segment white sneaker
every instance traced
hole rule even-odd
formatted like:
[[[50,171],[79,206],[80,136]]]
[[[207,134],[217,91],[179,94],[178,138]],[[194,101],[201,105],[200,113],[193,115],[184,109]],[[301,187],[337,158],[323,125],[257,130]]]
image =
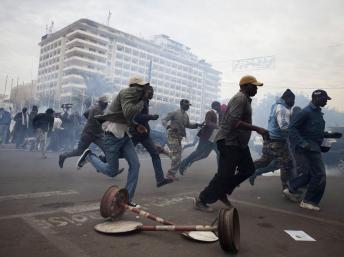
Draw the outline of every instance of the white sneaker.
[[[77,169],[81,169],[87,162],[86,158],[89,153],[90,155],[91,151],[88,147],[82,154],[79,158],[77,164]]]
[[[141,205],[138,204],[134,202],[128,202],[128,205],[134,208],[141,208]]]
[[[320,211],[320,208],[317,206],[310,203],[307,203],[303,201],[302,200],[299,206],[302,208],[316,211]]]
[[[291,193],[288,188],[285,188],[283,191],[283,193],[287,199],[289,199],[291,201],[295,202],[299,202],[300,198],[299,200],[300,195],[299,194]]]

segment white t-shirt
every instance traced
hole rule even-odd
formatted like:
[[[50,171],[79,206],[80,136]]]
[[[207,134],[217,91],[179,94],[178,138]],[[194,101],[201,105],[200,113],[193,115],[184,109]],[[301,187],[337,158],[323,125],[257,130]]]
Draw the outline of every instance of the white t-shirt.
[[[110,132],[117,138],[123,138],[125,134],[128,130],[128,125],[124,124],[116,123],[107,121],[102,124],[102,127],[105,132]]]

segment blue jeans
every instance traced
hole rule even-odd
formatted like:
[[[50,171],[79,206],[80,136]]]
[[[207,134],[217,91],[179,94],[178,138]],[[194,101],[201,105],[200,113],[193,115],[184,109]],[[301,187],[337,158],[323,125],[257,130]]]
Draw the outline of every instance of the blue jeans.
[[[315,204],[317,205],[320,201],[324,193],[326,185],[326,174],[324,165],[321,154],[320,152],[303,151],[299,153],[302,157],[302,158],[309,168],[308,170],[295,178],[289,181],[289,188],[291,192],[295,191],[302,187],[307,186],[307,190],[304,199],[305,202]]]
[[[95,154],[89,154],[86,159],[93,165],[96,170],[110,177],[114,177],[118,174],[119,158],[124,158],[128,163],[129,167],[127,181],[125,188],[128,190],[129,196],[129,201],[131,201],[134,195],[138,179],[140,165],[138,157],[133,144],[130,138],[126,135],[122,138],[118,138],[111,134],[106,134],[104,137],[104,146],[105,154],[107,162],[105,163],[100,160]]]
[[[151,157],[154,170],[155,174],[155,178],[157,183],[162,182],[164,179],[164,175],[163,171],[160,157],[155,145],[153,141],[149,135],[145,135],[147,136],[133,136],[132,141],[135,146],[140,142],[149,153]]]
[[[193,162],[203,159],[208,157],[212,150],[214,150],[216,152],[217,158],[217,162],[219,159],[219,152],[217,149],[216,143],[201,138],[199,141],[199,142],[195,151],[194,151],[187,157],[183,160],[182,161],[180,165],[180,170],[184,170],[188,168],[187,167],[192,165]]]
[[[0,130],[1,144],[7,144],[8,140],[8,137],[9,125],[4,124],[0,124]]]

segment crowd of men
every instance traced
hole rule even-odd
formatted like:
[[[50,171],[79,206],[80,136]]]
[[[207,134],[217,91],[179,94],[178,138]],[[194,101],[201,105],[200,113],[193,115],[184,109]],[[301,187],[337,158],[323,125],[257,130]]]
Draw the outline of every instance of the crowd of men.
[[[62,106],[63,111],[60,113],[55,112],[52,108],[47,108],[44,113],[38,113],[38,107],[33,105],[30,114],[27,107],[22,108],[21,112],[16,113],[12,118],[11,111],[4,108],[0,108],[0,145],[14,143],[17,149],[24,149],[32,151],[37,150],[41,150],[43,158],[46,158],[46,151],[48,150],[56,152],[63,150],[69,150],[73,148],[75,139],[79,136],[79,132],[83,122],[78,112],[71,113],[71,106]],[[11,128],[11,123],[14,122],[13,128]]]
[[[301,208],[317,211],[326,186],[326,174],[321,153],[330,150],[322,145],[324,138],[340,138],[342,134],[325,132],[325,122],[321,109],[331,99],[324,90],[319,89],[314,91],[309,105],[302,109],[295,105],[295,95],[290,89],[286,90],[271,107],[267,129],[252,124],[252,98],[257,94],[258,88],[264,86],[255,77],[248,75],[241,78],[238,93],[232,97],[225,108],[217,101],[213,102],[202,123],[191,123],[187,112],[191,105],[189,99],[180,99],[180,109],[169,113],[161,121],[167,132],[168,152],[152,139],[149,121],[160,119],[159,114],[150,114],[149,103],[154,94],[153,87],[140,76],[130,77],[129,86],[116,94],[110,104],[107,97],[103,96],[84,114],[86,120],[76,149],[72,150],[76,133],[72,133],[74,126],[81,126],[81,117],[70,113],[67,106],[62,114],[56,115],[50,107],[44,114],[37,114],[37,106],[28,115],[26,107],[14,116],[15,124],[12,135],[12,140],[18,148],[24,146],[28,135],[35,135],[35,144],[42,152],[42,157],[46,157],[45,153],[47,137],[51,137],[50,143],[60,142],[53,138],[62,132],[65,141],[65,152],[59,155],[59,167],[63,168],[65,160],[71,157],[80,156],[76,168],[82,168],[86,163],[90,163],[96,171],[112,178],[125,171],[119,167],[119,159],[124,158],[129,164],[127,181],[125,187],[128,191],[130,206],[138,206],[133,200],[139,175],[140,163],[135,146],[140,143],[150,155],[155,174],[156,186],[160,187],[179,180],[177,174],[183,175],[194,162],[206,158],[214,151],[217,157],[216,173],[209,183],[195,199],[194,206],[198,211],[213,212],[210,204],[220,201],[227,206],[232,206],[228,198],[239,185],[247,179],[254,186],[257,176],[280,169],[283,196],[292,201],[299,202]],[[182,160],[182,141],[186,134],[186,129],[198,129],[198,145],[191,154]],[[253,162],[248,144],[253,130],[263,138],[262,156]],[[8,111],[0,108],[0,129],[2,142],[8,143],[11,116]],[[171,159],[171,166],[165,175],[161,164],[160,153],[166,153]],[[99,155],[89,148],[92,143],[98,146],[104,154]]]

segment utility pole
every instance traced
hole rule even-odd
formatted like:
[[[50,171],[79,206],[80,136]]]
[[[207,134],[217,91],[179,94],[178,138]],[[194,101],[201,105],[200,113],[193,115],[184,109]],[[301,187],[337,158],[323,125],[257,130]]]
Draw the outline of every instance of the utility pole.
[[[9,98],[10,100],[10,96],[12,92],[13,80],[13,78],[11,78],[11,84],[10,89]]]
[[[149,63],[148,76],[148,82],[150,83],[151,82],[152,68],[152,61],[151,59]]]
[[[4,96],[5,98],[7,85],[8,75],[6,75],[6,76],[5,83]]]
[[[108,14],[107,21],[106,25],[109,26],[110,22],[110,19],[112,14],[110,10],[109,10]]]

